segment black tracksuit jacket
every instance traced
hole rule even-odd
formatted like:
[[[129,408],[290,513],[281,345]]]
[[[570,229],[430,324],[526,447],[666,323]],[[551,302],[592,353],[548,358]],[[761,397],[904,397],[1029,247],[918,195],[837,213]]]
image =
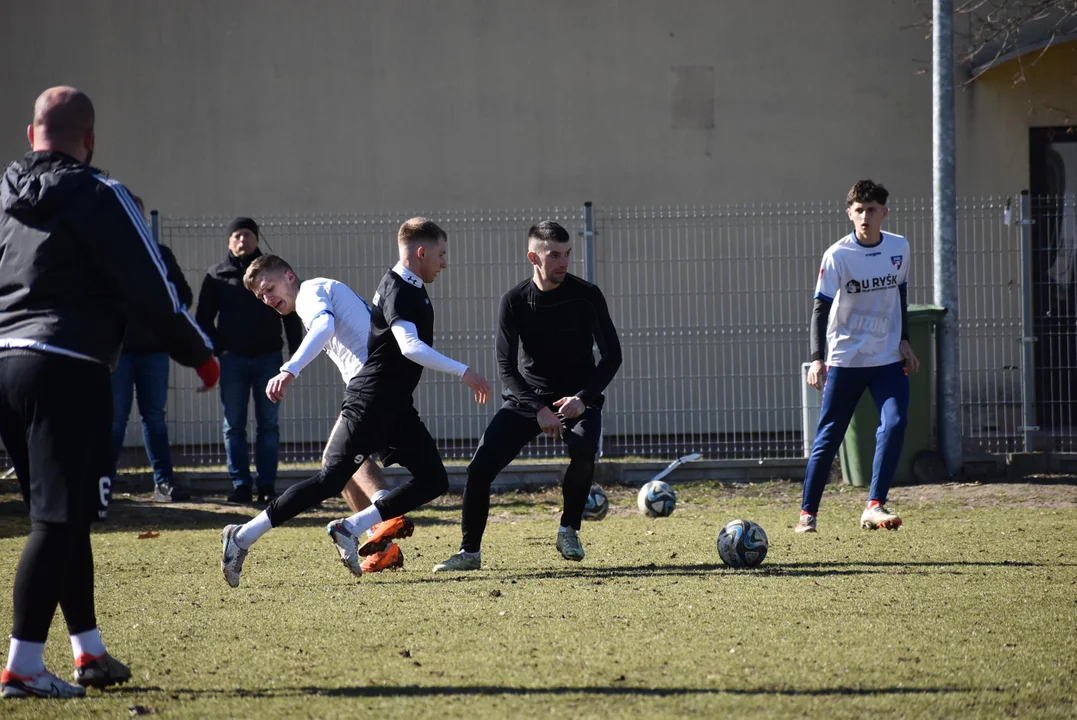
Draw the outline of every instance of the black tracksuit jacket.
[[[0,347],[46,346],[93,359],[114,368],[120,354],[129,315],[135,315],[154,329],[168,353],[183,366],[198,367],[211,357],[212,345],[196,324],[170,282],[157,244],[127,189],[98,170],[56,151],[32,152],[7,167],[0,183]]]

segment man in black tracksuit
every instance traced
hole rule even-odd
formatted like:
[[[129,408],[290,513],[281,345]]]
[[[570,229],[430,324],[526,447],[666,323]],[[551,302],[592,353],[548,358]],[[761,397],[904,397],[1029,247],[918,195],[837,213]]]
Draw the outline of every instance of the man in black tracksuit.
[[[126,187],[90,166],[94,140],[94,111],[89,97],[71,87],[56,87],[39,96],[28,136],[33,151],[7,167],[0,185],[0,434],[16,472],[31,517],[31,530],[14,578],[14,621],[6,666],[0,679],[2,697],[76,697],[85,693],[83,686],[103,687],[130,679],[130,671],[106,652],[96,622],[90,521],[104,518],[110,491],[112,400],[109,374],[119,357],[129,311],[153,326],[174,359],[197,370],[207,389],[216,383],[219,372],[210,344],[178,299],[150,233]],[[56,607],[60,606],[69,631],[79,685],[69,684],[45,669],[42,652]]]
[[[511,289],[501,299],[496,350],[507,401],[488,425],[469,467],[463,502],[461,551],[434,567],[435,572],[480,569],[480,547],[489,511],[490,486],[499,472],[513,460],[522,448],[541,432],[558,436],[567,444],[570,460],[563,482],[564,505],[556,546],[565,559],[579,561],[585,556],[578,535],[598,453],[604,392],[623,361],[619,340],[600,288],[568,273],[572,243],[566,229],[548,220],[533,226],[528,233],[528,258],[534,267],[533,277]],[[597,343],[602,358],[596,366],[592,347]],[[522,366],[517,355],[520,349],[524,352]]]
[[[259,227],[252,218],[238,217],[228,227],[228,251],[223,262],[209,268],[201,287],[196,315],[197,321],[213,342],[221,364],[220,392],[224,416],[223,428],[228,469],[234,488],[228,501],[243,503],[252,502],[252,479],[249,465],[247,431],[248,404],[253,393],[256,426],[255,459],[259,503],[267,503],[276,497],[274,486],[277,474],[279,441],[278,420],[279,405],[266,396],[265,389],[269,381],[280,372],[282,361],[282,323],[291,355],[298,349],[304,334],[303,322],[294,312],[283,316],[257,299],[243,284],[243,277],[250,264],[262,254],[258,247]]]
[[[120,359],[111,376],[113,398],[112,453],[113,462],[111,476],[115,479],[131,408],[136,392],[145,449],[153,471],[155,487],[154,500],[160,502],[175,502],[188,500],[190,495],[187,489],[175,483],[165,414],[170,364],[166,343],[161,340],[151,326],[144,322],[137,313],[131,313]],[[165,267],[168,280],[174,287],[181,305],[187,309],[193,304],[193,294],[172,252],[167,246],[159,245],[158,249]],[[133,196],[139,211],[144,217],[144,208],[140,197]]]

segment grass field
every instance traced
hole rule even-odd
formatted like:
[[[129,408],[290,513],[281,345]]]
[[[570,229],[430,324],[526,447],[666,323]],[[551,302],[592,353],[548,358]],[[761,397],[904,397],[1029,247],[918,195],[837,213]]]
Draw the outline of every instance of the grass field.
[[[111,651],[136,671],[129,685],[68,702],[4,701],[0,710],[5,717],[125,717],[138,712],[166,717],[723,717],[732,715],[858,717],[1076,716],[1077,697],[1077,486],[1064,483],[896,488],[891,501],[907,521],[897,533],[870,533],[856,528],[864,491],[836,486],[827,490],[818,536],[793,535],[800,487],[788,482],[746,486],[709,484],[678,487],[679,507],[669,519],[649,520],[635,512],[632,490],[611,490],[614,511],[603,522],[584,524],[585,562],[569,565],[552,549],[560,497],[554,492],[497,496],[481,572],[457,576],[431,575],[430,568],[458,547],[459,498],[450,496],[416,515],[417,535],[403,542],[407,569],[353,580],[341,566],[322,526],[345,509],[337,502],[270,534],[251,551],[239,590],[228,589],[219,572],[219,529],[254,511],[208,503],[160,507],[141,497],[121,499],[95,539],[99,623]],[[719,527],[738,516],[759,521],[770,536],[770,555],[758,571],[730,571],[719,564],[714,543]],[[11,583],[27,526],[8,482],[0,502],[0,611],[10,619]],[[68,675],[72,663],[64,626],[57,617],[45,658],[51,668]]]

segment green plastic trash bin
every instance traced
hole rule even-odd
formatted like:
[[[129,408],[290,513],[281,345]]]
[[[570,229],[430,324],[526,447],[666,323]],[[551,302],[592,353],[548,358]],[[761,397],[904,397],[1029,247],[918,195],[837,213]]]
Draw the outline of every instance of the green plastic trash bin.
[[[935,305],[911,305],[908,309],[909,340],[920,362],[918,373],[910,373],[910,400],[904,444],[893,481],[894,485],[914,483],[913,461],[920,452],[935,449],[933,401],[934,379],[934,351],[933,334],[935,325],[946,309]],[[843,479],[848,484],[860,487],[870,487],[876,439],[876,432],[880,421],[879,412],[870,393],[866,390],[858,405],[839,451]]]

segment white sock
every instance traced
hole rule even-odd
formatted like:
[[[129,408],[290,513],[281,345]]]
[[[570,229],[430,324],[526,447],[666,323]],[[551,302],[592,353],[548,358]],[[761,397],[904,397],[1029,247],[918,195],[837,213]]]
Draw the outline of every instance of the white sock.
[[[45,643],[30,642],[11,638],[6,668],[14,674],[24,677],[32,677],[45,670],[43,658]]]
[[[344,520],[345,526],[352,534],[358,536],[367,531],[382,521],[382,518],[376,506],[372,504],[368,507],[349,517]]]
[[[388,495],[391,491],[384,489],[375,492],[370,498],[371,503],[372,505]],[[368,531],[368,535],[373,535],[373,525]]]
[[[463,555],[467,557],[480,557],[482,552],[472,552],[464,550],[458,551]]]
[[[563,533],[568,531],[569,529],[568,527],[564,526],[559,526],[559,533]]]
[[[253,519],[242,526],[237,532],[234,539],[241,549],[249,549],[259,538],[273,528],[267,512],[263,511]]]
[[[81,655],[86,654],[96,657],[100,657],[106,653],[106,650],[98,628],[93,629],[70,636],[71,645],[74,658],[77,662]]]

